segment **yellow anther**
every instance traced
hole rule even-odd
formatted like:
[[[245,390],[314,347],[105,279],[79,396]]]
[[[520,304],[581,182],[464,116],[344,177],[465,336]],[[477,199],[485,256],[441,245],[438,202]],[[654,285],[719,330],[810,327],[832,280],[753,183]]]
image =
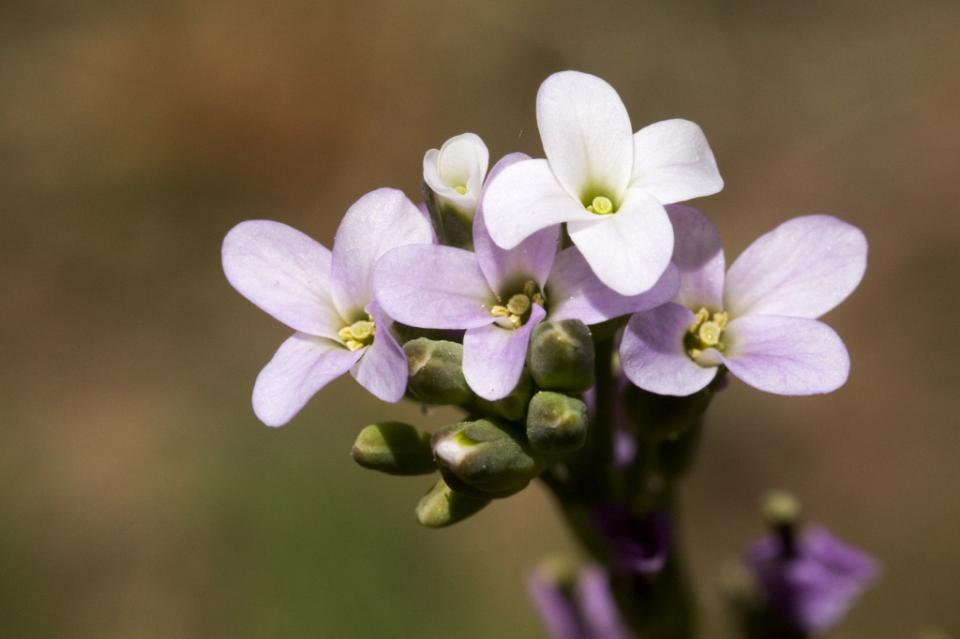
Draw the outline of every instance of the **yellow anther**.
[[[605,215],[613,213],[613,202],[608,197],[600,195],[602,196],[595,196],[589,206],[587,206],[587,210],[592,213],[599,215]]]
[[[531,301],[527,295],[523,294],[516,294],[511,296],[506,306],[512,315],[522,316],[530,309]]]
[[[510,311],[504,306],[500,305],[496,305],[491,308],[491,314],[495,317],[506,317],[510,315]]]
[[[722,340],[723,332],[728,322],[728,314],[722,311],[712,313],[705,308],[700,308],[696,313],[693,322],[688,329],[688,333],[684,340],[684,344],[688,355],[695,361],[701,356],[704,350],[711,348],[721,351],[725,351],[725,344]]]
[[[349,327],[349,330],[352,338],[359,341],[365,340],[374,334],[375,326],[372,321],[365,321],[361,320],[356,322]]]
[[[454,187],[455,192],[456,190],[460,195],[464,195],[467,193],[468,189],[465,185],[458,185]]]
[[[703,322],[698,331],[698,336],[702,344],[706,346],[713,346],[718,345],[723,328],[719,323],[711,321]]]
[[[545,304],[545,297],[539,292],[535,292],[531,297],[531,301],[542,306]]]
[[[354,351],[370,345],[373,341],[376,330],[375,324],[371,318],[367,320],[359,320],[348,326],[342,327],[337,334],[340,339],[349,350]]]
[[[531,297],[538,292],[537,283],[531,280],[527,280],[524,284],[523,289],[523,293],[529,297]]]

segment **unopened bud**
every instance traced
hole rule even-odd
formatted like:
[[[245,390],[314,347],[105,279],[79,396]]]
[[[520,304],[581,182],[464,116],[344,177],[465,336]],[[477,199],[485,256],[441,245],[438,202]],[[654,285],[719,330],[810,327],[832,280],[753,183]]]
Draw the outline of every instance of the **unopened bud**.
[[[383,422],[365,427],[358,436],[353,446],[352,457],[357,463],[366,468],[396,475],[416,475],[429,473],[436,470],[430,444],[430,435],[408,424],[397,422]]]
[[[575,393],[583,392],[593,386],[595,353],[590,329],[579,320],[562,320],[564,321],[542,323],[534,330],[528,355],[528,365],[534,380],[539,387],[543,389]]]
[[[487,498],[477,498],[454,491],[441,478],[421,499],[416,508],[416,515],[420,524],[427,527],[438,528],[448,526],[468,518],[483,508],[491,501]]]
[[[445,341],[436,341],[425,338],[419,338],[407,342],[404,346],[409,368],[408,391],[417,400],[427,404],[458,405],[468,402],[474,396],[462,373],[462,345],[455,342]]]
[[[500,417],[512,422],[519,422],[523,420],[531,396],[533,392],[533,381],[528,370],[524,367],[519,381],[510,394],[500,400],[490,401],[476,396],[471,406],[478,414]]]
[[[520,438],[507,427],[490,420],[481,419],[476,421],[459,423],[446,427],[433,435],[432,444],[435,460],[445,477],[449,476],[454,482],[453,487],[459,489],[457,481],[481,495],[494,496],[506,496],[522,490],[542,469],[538,460],[534,458]]]
[[[582,401],[562,394],[548,391],[542,391],[535,394],[529,405],[526,422],[526,433],[532,449],[545,454],[561,454],[575,451],[583,445],[586,439],[588,423],[587,407]]]

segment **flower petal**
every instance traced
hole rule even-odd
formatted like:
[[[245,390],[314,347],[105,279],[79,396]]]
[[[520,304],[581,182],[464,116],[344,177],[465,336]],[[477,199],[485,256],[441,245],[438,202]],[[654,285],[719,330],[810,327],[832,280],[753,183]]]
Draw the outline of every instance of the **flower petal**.
[[[483,193],[475,216],[473,230],[474,250],[481,269],[491,289],[502,295],[507,292],[501,288],[506,285],[516,285],[518,281],[533,279],[542,288],[545,283],[557,251],[560,229],[558,225],[542,229],[532,234],[512,249],[503,249],[494,243],[487,230],[483,212]],[[500,159],[491,171],[487,184],[497,177],[502,170],[511,165],[530,158],[522,153],[512,153]]]
[[[325,247],[299,231],[279,222],[251,220],[239,223],[226,235],[222,247],[222,261],[225,274],[232,286],[245,297],[270,315],[292,328],[310,334],[334,338],[343,322],[332,302],[330,288],[331,254]]]
[[[546,293],[550,320],[577,319],[589,325],[624,315],[651,309],[671,300],[676,294],[679,283],[678,269],[671,264],[653,287],[640,295],[623,296],[609,288],[599,280],[576,247],[570,247],[560,252],[556,259],[547,284]]]
[[[844,384],[848,377],[850,364],[847,350],[838,335],[827,325],[812,319],[777,316],[751,315],[734,319],[725,329],[726,352],[721,358],[732,374],[751,386],[763,391],[784,395],[807,395],[831,392]]]
[[[547,631],[549,639],[585,639],[584,633],[576,606],[549,567],[544,566],[537,569],[528,580],[528,591],[533,602]]]
[[[662,395],[685,396],[699,391],[712,381],[718,370],[714,367],[702,367],[691,360],[684,350],[683,343],[684,336],[694,320],[694,315],[689,309],[673,303],[668,303],[653,310],[633,315],[628,322],[619,349],[622,369],[631,382],[642,389]]]
[[[615,291],[624,295],[637,295],[653,287],[668,267],[673,248],[673,230],[664,208],[653,198],[641,190],[631,189],[616,213],[604,216],[593,215],[590,221],[569,222],[568,227],[569,235],[600,280]]]
[[[711,221],[698,210],[688,206],[674,204],[666,207],[674,230],[674,248],[672,260],[680,271],[680,283],[676,301],[687,308],[696,309],[705,307],[713,311],[723,310],[723,298],[725,259],[717,230]]]
[[[365,308],[375,321],[376,331],[373,342],[351,371],[353,377],[373,395],[386,402],[397,402],[404,396],[408,375],[407,358],[403,349],[391,333],[390,328],[393,323],[382,311],[375,301]]]
[[[626,627],[610,584],[610,578],[606,570],[597,565],[592,564],[582,569],[575,591],[575,598],[578,603],[581,615],[587,628],[586,637],[608,639],[630,639],[634,636]]]
[[[866,268],[867,242],[862,232],[854,226],[828,215],[810,215],[789,220],[756,240],[735,260],[726,277],[725,290],[725,308],[736,316],[753,314],[816,318],[832,309],[847,297],[859,284]]]
[[[671,119],[648,125],[634,134],[634,160],[631,186],[645,189],[664,204],[678,202],[713,194],[722,190],[723,184],[716,162],[702,129],[695,123],[682,119]]]
[[[535,159],[517,162],[503,169],[496,178],[490,180],[484,194],[483,203],[486,228],[496,244],[505,249],[510,249],[538,230],[573,220],[593,220],[596,216],[586,210],[580,202],[569,195],[557,181],[545,160]]]
[[[391,249],[400,246],[410,244],[430,244],[434,238],[430,224],[413,204],[400,190],[381,188],[364,195],[348,209],[337,231],[332,255],[332,290],[334,303],[344,318],[350,320],[357,319],[367,304],[373,300],[371,273],[378,258]]]
[[[285,341],[257,377],[253,393],[253,409],[258,418],[268,426],[276,427],[284,425],[296,415],[312,396],[331,381],[347,372],[363,354],[363,350],[351,352],[339,344],[327,339],[297,332]]]
[[[545,312],[541,306],[534,304],[527,322],[518,329],[507,329],[495,324],[468,329],[464,335],[463,364],[463,373],[468,384],[475,393],[485,399],[493,401],[509,395],[517,385],[523,369],[530,337],[533,330],[544,318]]]
[[[497,302],[495,296],[488,286],[474,254],[465,250],[441,245],[410,245],[397,248],[382,256],[376,266],[373,279],[376,299],[387,314],[398,322],[423,328],[458,329],[479,327],[490,323],[494,320],[489,308]]]
[[[633,150],[632,129],[627,111],[616,90],[605,81],[595,76],[575,71],[563,71],[550,76],[542,83],[537,96],[537,122],[546,157],[556,178],[573,198],[581,202],[590,190],[600,191],[613,200],[617,200],[629,184],[633,167]]]

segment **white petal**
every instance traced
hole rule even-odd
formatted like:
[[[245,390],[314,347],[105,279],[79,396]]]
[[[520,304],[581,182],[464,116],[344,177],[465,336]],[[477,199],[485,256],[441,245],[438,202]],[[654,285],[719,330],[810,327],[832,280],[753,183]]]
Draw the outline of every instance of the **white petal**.
[[[332,287],[333,299],[342,316],[347,319],[356,319],[362,315],[364,307],[373,299],[371,274],[377,259],[392,248],[409,244],[430,244],[434,236],[429,223],[420,212],[400,190],[382,188],[366,194],[348,209],[337,231],[332,255]]]
[[[313,395],[330,382],[348,371],[363,354],[363,349],[351,352],[339,344],[327,339],[296,333],[283,343],[270,361],[258,375],[253,393],[253,409],[259,419],[269,426],[275,427],[284,425],[296,415]]]
[[[222,248],[223,269],[229,282],[245,297],[267,313],[290,327],[310,334],[334,338],[343,322],[332,303],[330,287],[331,257],[330,251],[306,235],[284,224],[270,221],[245,221],[234,227],[225,237]]]
[[[751,315],[733,320],[724,330],[724,340],[728,346],[722,359],[732,374],[751,386],[767,392],[785,395],[807,395],[831,392],[844,384],[848,377],[850,364],[848,354],[842,341],[832,328],[816,320],[803,318],[757,315]]]
[[[853,291],[862,279],[866,266],[867,240],[859,229],[834,217],[826,215],[811,215],[792,219],[754,241],[736,260],[727,273],[725,287],[725,308],[735,316],[755,314],[816,318],[835,307]]]
[[[634,160],[631,186],[645,189],[664,204],[678,202],[719,192],[723,187],[723,181],[719,173],[715,159],[703,132],[697,124],[684,119],[673,119],[655,123],[643,128],[634,135]]]
[[[641,190],[631,189],[618,211],[612,215],[594,216],[588,221],[569,222],[568,227],[569,235],[600,280],[613,290],[623,295],[636,295],[648,290],[654,286],[668,267],[673,249],[673,229],[664,208],[654,199]]]
[[[580,201],[591,191],[598,191],[614,200],[618,200],[630,182],[633,165],[633,150],[632,129],[627,111],[617,92],[605,81],[595,76],[575,71],[564,71],[552,75],[542,83],[537,96],[537,122],[545,153],[552,170],[561,184],[572,196]]]
[[[472,214],[476,206],[489,163],[489,152],[481,138],[474,133],[464,133],[448,139],[439,150],[431,149],[425,154],[423,164],[425,182],[440,198],[467,213]],[[461,194],[456,190],[457,186],[467,187],[466,193]]]
[[[574,199],[560,186],[545,160],[525,160],[510,165],[492,179],[486,189],[483,202],[484,218],[487,230],[496,244],[505,249],[511,249],[538,230],[573,220],[591,221],[596,217],[587,211],[578,200]]]
[[[367,311],[373,317],[376,324],[376,331],[373,343],[365,351],[363,356],[350,371],[353,377],[373,395],[386,402],[397,402],[404,396],[408,377],[408,367],[406,354],[391,332],[393,322],[380,309],[375,301],[367,306]]]

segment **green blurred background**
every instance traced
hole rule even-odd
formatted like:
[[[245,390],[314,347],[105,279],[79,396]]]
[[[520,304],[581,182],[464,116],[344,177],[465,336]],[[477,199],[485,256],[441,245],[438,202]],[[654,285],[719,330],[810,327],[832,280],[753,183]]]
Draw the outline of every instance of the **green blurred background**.
[[[0,266],[5,285],[0,304],[0,637],[206,637],[537,637],[542,632],[524,594],[523,578],[541,556],[572,549],[545,493],[537,486],[446,532],[420,529],[411,510],[430,480],[379,477],[355,467],[348,454],[355,432],[371,420],[394,416],[436,427],[451,416],[380,404],[346,377],[320,393],[290,426],[273,431],[256,422],[248,399],[256,374],[289,331],[235,294],[220,272],[220,241],[230,226],[249,217],[282,220],[329,244],[341,214],[362,192],[393,185],[417,197],[423,151],[466,129],[484,136],[494,157],[516,149],[540,155],[533,100],[540,81],[555,70],[574,68],[599,74],[620,90],[636,127],[668,116],[695,119],[707,132],[728,187],[700,205],[718,223],[731,259],[760,233],[799,213],[832,212],[862,227],[871,241],[870,266],[861,288],[829,318],[849,346],[854,365],[848,386],[827,397],[793,399],[764,395],[736,383],[714,403],[699,466],[686,485],[686,536],[704,603],[707,637],[727,637],[715,589],[722,566],[759,532],[755,505],[767,487],[788,487],[803,497],[811,516],[884,560],[886,576],[835,636],[907,638],[924,625],[960,628],[960,497],[958,409],[958,181],[960,177],[960,2],[512,2],[306,2],[4,0],[0,7]]]

